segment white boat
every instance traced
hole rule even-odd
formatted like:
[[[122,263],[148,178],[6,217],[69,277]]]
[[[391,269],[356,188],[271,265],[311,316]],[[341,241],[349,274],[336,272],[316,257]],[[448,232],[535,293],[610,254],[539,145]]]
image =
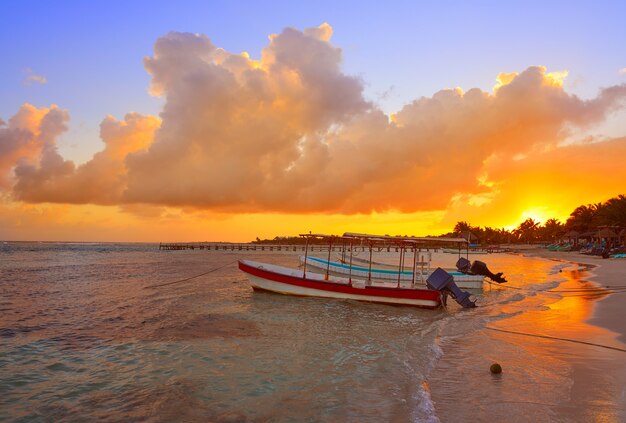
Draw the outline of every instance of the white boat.
[[[388,304],[414,306],[433,309],[442,306],[442,292],[435,290],[411,287],[409,283],[402,283],[400,287],[393,283],[387,282],[369,282],[365,280],[329,276],[297,269],[288,268],[276,265],[245,260],[239,260],[239,269],[246,273],[253,289],[291,295],[355,300]]]
[[[444,248],[443,247],[442,252],[452,254],[459,254],[463,253],[467,251],[467,253],[472,255],[483,254],[488,254],[491,253],[487,250],[483,249],[469,248],[468,250],[460,252],[458,249],[450,248]]]
[[[239,269],[246,273],[253,289],[290,295],[345,299],[399,305],[406,305],[429,308],[436,308],[444,304],[448,294],[464,307],[468,308],[475,307],[475,302],[470,300],[470,293],[462,291],[456,286],[452,276],[442,269],[438,269],[426,278],[426,285],[422,284],[422,276],[417,282],[414,272],[411,279],[390,280],[354,277],[350,272],[347,277],[331,275],[328,268],[324,274],[307,271],[308,262],[307,258],[309,239],[320,239],[329,241],[328,251],[329,259],[334,240],[352,244],[356,241],[368,243],[371,257],[373,244],[380,242],[393,242],[400,246],[401,256],[400,269],[404,267],[404,250],[412,247],[414,253],[413,266],[416,266],[417,250],[414,246],[426,240],[413,237],[387,237],[347,233],[342,236],[334,236],[315,234],[302,234],[306,239],[305,256],[303,270],[246,260],[239,260]]]
[[[388,266],[384,269],[379,263],[376,267],[365,266],[347,262],[345,263],[309,256],[300,256],[300,262],[303,266],[306,261],[307,268],[324,273],[328,271],[331,274],[342,276],[352,276],[368,280],[403,281],[413,282],[423,286],[426,286],[426,280],[431,273],[430,268],[430,262],[427,268],[423,266],[417,267],[415,271],[411,270],[399,270],[399,268],[393,269]],[[480,275],[468,274],[453,270],[443,269],[453,276],[454,281],[459,288],[470,289],[482,289],[483,286],[484,276]]]

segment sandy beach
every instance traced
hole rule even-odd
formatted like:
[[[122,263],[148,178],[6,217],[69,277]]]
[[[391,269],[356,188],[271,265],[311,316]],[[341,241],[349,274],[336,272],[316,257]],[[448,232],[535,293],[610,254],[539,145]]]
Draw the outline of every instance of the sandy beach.
[[[621,292],[612,294],[608,291],[598,294],[596,287],[623,287],[626,273],[626,261],[589,257],[578,253],[552,252],[541,248],[517,249],[519,255],[563,262],[557,271],[562,281],[559,286],[510,305],[504,304],[498,309],[504,318],[489,323],[485,329],[474,333],[472,337],[443,336],[441,345],[445,354],[431,374],[428,384],[440,421],[496,421],[621,422],[626,418],[626,311],[622,304],[626,299]],[[523,272],[512,276],[508,287],[498,290],[511,290],[529,276],[532,269],[527,269],[528,275]],[[489,375],[489,366],[495,362],[500,363],[504,369],[502,375]],[[458,363],[469,356],[474,358],[470,365],[459,371]],[[495,261],[497,257],[490,257],[487,262]],[[460,401],[468,406],[459,407]]]
[[[592,266],[589,270],[590,275],[586,278],[601,287],[609,288],[626,287],[626,259],[603,259],[602,257],[585,255],[577,252],[564,252],[552,251],[542,248],[526,250],[522,253],[531,256],[535,256],[555,260],[577,263]],[[587,322],[610,330],[618,334],[617,338],[626,345],[626,297],[620,293],[616,293],[595,301],[592,315]]]
[[[588,361],[575,360],[572,374],[574,382],[569,403],[563,407],[563,415],[575,421],[624,421],[626,414],[626,353],[604,355],[604,351],[598,351]],[[585,255],[577,252],[553,252],[542,248],[533,250],[527,254],[549,259],[566,261],[591,266],[583,278],[605,288],[620,288],[626,286],[626,259],[603,259],[602,257]],[[591,314],[585,319],[585,323],[607,329],[614,333],[622,348],[626,348],[626,321],[625,292],[619,291],[592,302]],[[616,398],[619,405],[616,410],[603,409],[603,404],[610,398]]]
[[[626,411],[626,367],[626,353],[606,356],[603,351],[597,351],[587,360],[573,360],[573,368],[572,375],[574,383],[570,391],[570,401],[562,406],[562,416],[573,421],[623,421]],[[569,262],[589,266],[583,274],[582,279],[593,282],[596,286],[604,288],[620,288],[625,286],[626,268],[626,259],[603,259],[602,257],[585,255],[577,252],[556,252],[541,248],[525,251],[524,254],[553,260]],[[584,323],[610,330],[621,343],[622,349],[626,347],[626,312],[624,292],[617,292],[592,301],[591,312],[584,317]],[[602,410],[602,404],[611,397],[618,397],[619,408],[615,410]]]

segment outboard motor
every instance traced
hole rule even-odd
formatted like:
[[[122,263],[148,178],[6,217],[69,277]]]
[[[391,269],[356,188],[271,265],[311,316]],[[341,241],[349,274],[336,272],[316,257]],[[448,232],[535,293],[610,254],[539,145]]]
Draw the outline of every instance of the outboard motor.
[[[486,276],[498,283],[503,283],[508,281],[503,277],[503,273],[501,272],[494,274],[489,270],[484,262],[476,260],[472,264],[470,268],[470,272],[474,274]]]
[[[470,271],[471,264],[469,260],[465,258],[461,257],[460,257],[456,264],[457,269],[462,273],[468,274]]]
[[[470,300],[470,294],[465,291],[461,291],[455,283],[454,284],[453,276],[451,275],[441,268],[437,268],[427,279],[427,285],[429,289],[438,290],[445,294],[449,292],[454,299],[462,306],[465,308],[472,308],[476,307],[475,302]]]

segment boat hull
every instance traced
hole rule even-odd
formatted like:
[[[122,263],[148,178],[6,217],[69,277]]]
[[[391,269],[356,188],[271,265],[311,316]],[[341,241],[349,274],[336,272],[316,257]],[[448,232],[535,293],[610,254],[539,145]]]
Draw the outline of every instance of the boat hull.
[[[488,254],[491,252],[487,250],[470,249],[467,253],[470,255],[479,255]],[[443,248],[442,251],[443,253],[454,254],[459,254],[459,249]],[[461,255],[465,255],[467,251],[463,249],[460,253]]]
[[[369,279],[370,275],[370,268],[363,266],[345,264],[331,261],[329,266],[327,260],[309,256],[306,260],[308,270],[325,273],[328,268],[329,274],[344,276],[350,275],[353,277]],[[456,271],[448,271],[453,277],[454,281],[459,288],[468,289],[482,289],[484,278],[482,275],[474,275],[466,274]],[[398,270],[375,268],[371,268],[371,279],[376,280],[398,281]],[[409,282],[413,281],[413,271],[401,271],[400,280]],[[416,274],[414,283],[424,285],[428,275],[428,273]],[[300,256],[300,262],[304,264],[304,256]]]
[[[441,306],[441,293],[435,290],[395,287],[390,284],[382,285],[367,286],[363,280],[353,280],[351,284],[347,278],[330,278],[326,281],[323,275],[286,268],[278,266],[244,260],[239,260],[239,269],[246,273],[253,289],[269,291],[282,294],[291,295],[355,300],[360,301],[399,305],[413,306],[433,309]]]

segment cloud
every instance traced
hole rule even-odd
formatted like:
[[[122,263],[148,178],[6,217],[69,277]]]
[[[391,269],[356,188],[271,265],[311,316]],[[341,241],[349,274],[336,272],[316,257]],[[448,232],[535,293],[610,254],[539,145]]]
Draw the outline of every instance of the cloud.
[[[10,188],[14,182],[12,171],[16,165],[23,166],[36,165],[40,160],[43,154],[53,148],[57,137],[66,130],[66,124],[69,119],[69,113],[53,104],[50,108],[39,109],[29,104],[24,104],[14,116],[7,123],[0,120],[0,190]]]
[[[582,204],[601,202],[625,192],[623,182],[626,178],[626,168],[620,166],[617,158],[626,157],[626,137],[598,142],[588,142],[569,145],[543,152],[521,160],[510,158],[493,158],[485,163],[484,168],[493,192],[487,203],[472,204],[472,198],[462,198],[449,204],[447,214],[443,220],[451,225],[460,220],[489,222],[488,225],[498,227],[506,226],[521,219],[524,213],[530,210],[543,210],[544,218],[554,217],[559,218],[564,222],[574,208]]]
[[[63,159],[57,151],[55,142],[51,141],[46,149],[42,150],[41,159],[38,164],[20,162],[15,169],[17,182],[13,190],[17,199],[29,202],[55,202],[80,204],[89,203],[105,205],[118,204],[126,185],[126,170],[125,159],[129,154],[145,150],[152,141],[156,130],[160,124],[160,119],[152,116],[144,116],[137,113],[128,113],[122,122],[111,116],[105,117],[100,126],[100,135],[105,144],[104,150],[95,154],[91,161],[77,167],[74,163]]]
[[[171,33],[157,41],[154,56],[145,60],[146,69],[152,76],[152,91],[166,96],[166,103],[162,112],[163,124],[147,153],[133,155],[128,158],[129,182],[124,201],[236,209],[277,208],[279,189],[285,188],[286,170],[301,157],[303,151],[323,151],[318,141],[309,141],[333,127],[338,127],[372,107],[363,97],[361,81],[340,73],[341,51],[328,42],[331,32],[326,24],[318,28],[301,32],[291,28],[272,36],[259,61],[251,60],[246,54],[232,54],[214,47],[206,37],[192,34]]]
[[[520,73],[499,74],[500,87],[492,93],[480,91],[442,90],[432,97],[418,99],[395,114],[394,122],[362,98],[363,82],[340,72],[341,51],[330,44],[331,29],[323,30],[287,30],[271,37],[258,62],[245,55],[234,55],[215,47],[202,36],[172,33],[157,41],[154,57],[146,59],[146,67],[159,91],[166,96],[162,127],[149,151],[128,158],[129,182],[123,201],[197,207],[236,211],[338,212],[349,213],[391,210],[410,211],[443,208],[457,192],[478,193],[489,191],[476,180],[483,172],[483,162],[493,155],[509,156],[558,147],[565,125],[585,126],[601,121],[626,96],[626,86],[610,87],[588,102],[565,92],[561,83],[567,72],[548,72],[542,67],[532,67]],[[176,45],[172,53],[164,48]],[[177,67],[179,61],[188,65]]]
[[[626,75],[626,66],[625,68],[622,68],[617,72],[621,75]]]
[[[145,68],[151,76],[150,93],[164,97],[165,103],[159,118],[131,113],[122,122],[108,116],[100,126],[105,149],[80,167],[60,157],[53,142],[22,157],[19,151],[5,157],[4,171],[15,165],[14,195],[23,201],[167,206],[197,208],[218,212],[363,213],[391,211],[408,212],[443,210],[455,199],[466,199],[475,205],[495,204],[506,179],[493,168],[493,163],[525,163],[531,168],[534,160],[560,160],[568,155],[562,144],[571,128],[584,128],[603,121],[608,114],[623,106],[626,84],[609,87],[587,101],[565,91],[562,82],[568,72],[550,72],[536,65],[520,72],[500,73],[493,91],[449,89],[412,101],[390,118],[363,97],[363,81],[341,72],[342,51],[331,43],[332,28],[327,24],[301,31],[290,28],[271,36],[258,61],[244,53],[234,54],[215,46],[205,35],[172,32],[156,40],[153,56],[144,59]],[[619,148],[607,143],[602,147]]]
[[[26,68],[24,71],[25,75],[25,80],[24,78],[23,84],[29,86],[35,84],[40,84],[42,85],[47,83],[48,81],[46,77],[42,75],[35,74],[30,68]]]

